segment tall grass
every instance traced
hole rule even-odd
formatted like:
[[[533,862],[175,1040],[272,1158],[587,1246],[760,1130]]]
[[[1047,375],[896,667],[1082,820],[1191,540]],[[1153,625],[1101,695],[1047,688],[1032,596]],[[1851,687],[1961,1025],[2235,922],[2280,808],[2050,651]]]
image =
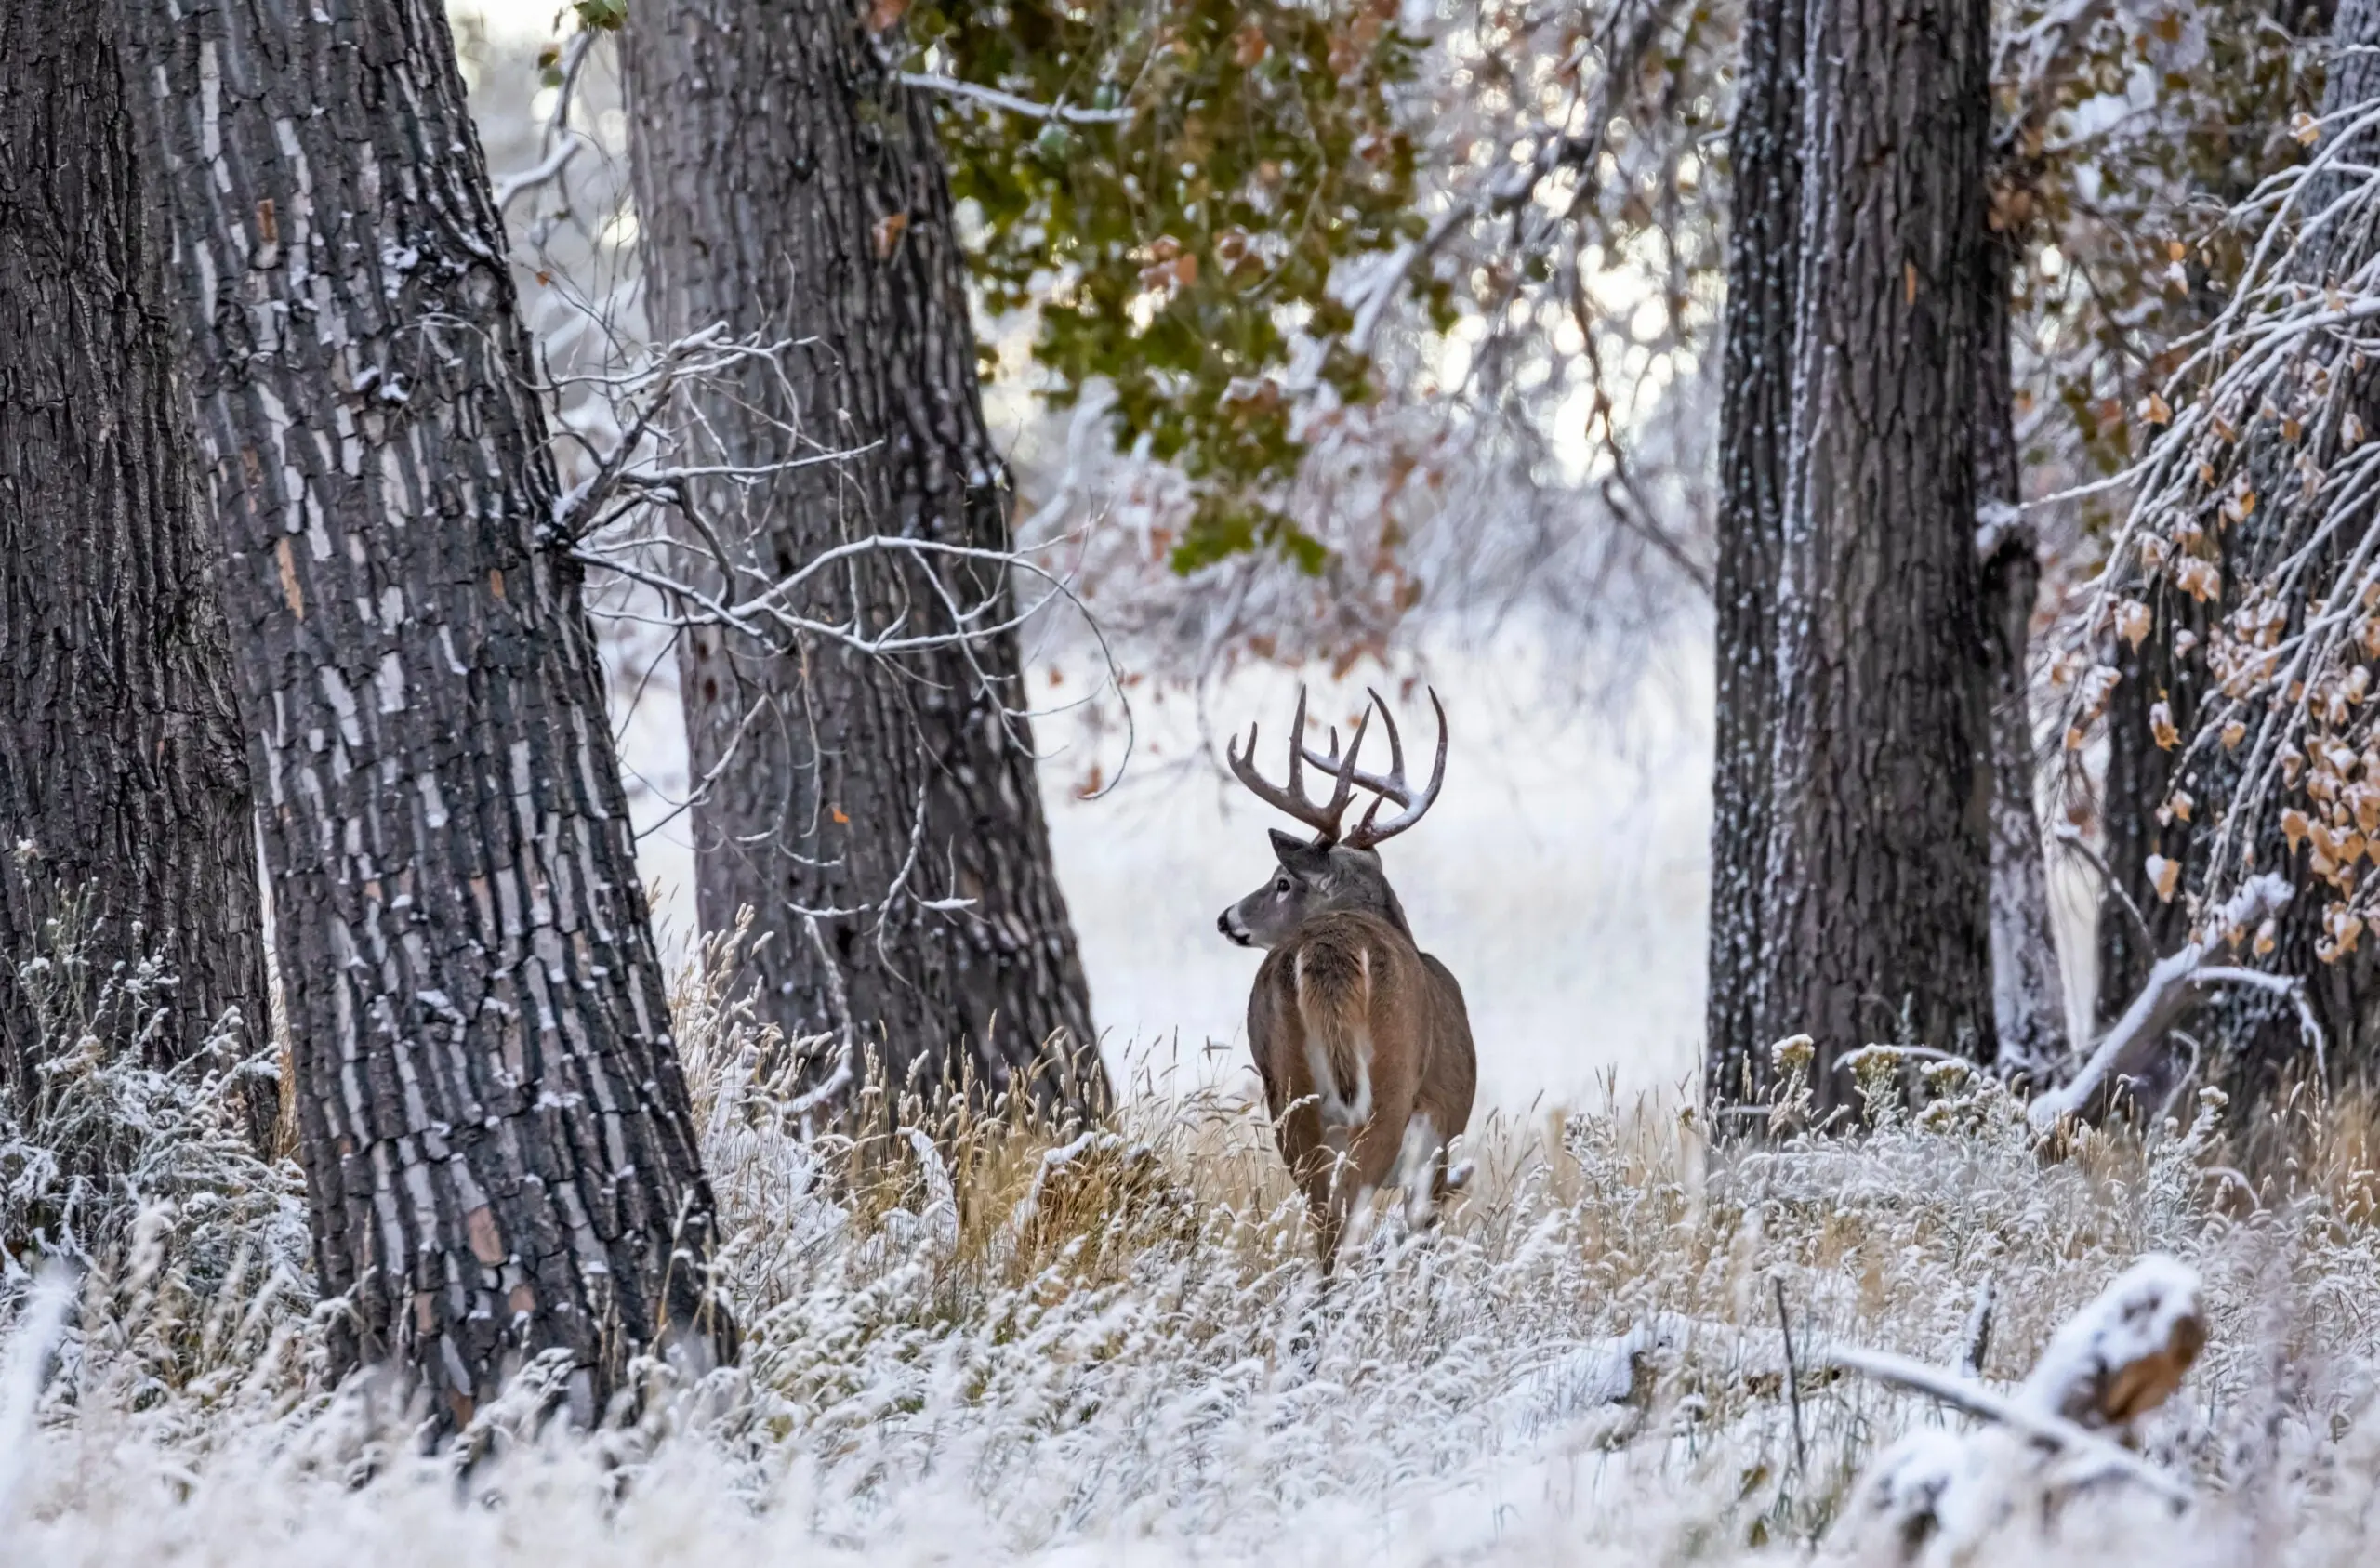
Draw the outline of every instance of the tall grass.
[[[1824,1537],[1869,1456],[1905,1430],[1962,1419],[1878,1385],[1811,1376],[1812,1347],[1840,1339],[1957,1364],[1987,1281],[1999,1301],[1983,1374],[2016,1379],[2058,1323],[2143,1250],[2170,1250],[2202,1272],[2214,1336],[2184,1390],[2140,1435],[2149,1457],[2192,1478],[2202,1500],[2185,1517],[2112,1482],[2058,1512],[2049,1535],[1987,1561],[2368,1562],[2380,1510],[2380,1252],[2370,1113],[2301,1101],[2243,1174],[2217,1096],[2147,1137],[2087,1135],[2045,1150],[1999,1088],[1941,1078],[1923,1113],[1885,1101],[1858,1135],[1710,1149],[1696,1120],[1646,1101],[1475,1129],[1481,1176],[1435,1234],[1414,1238],[1384,1216],[1326,1291],[1263,1121],[1226,1095],[1141,1096],[1104,1127],[1049,1126],[997,1101],[932,1118],[881,1088],[866,1137],[811,1127],[788,1086],[799,1049],[754,1026],[733,991],[734,945],[718,943],[682,979],[679,1023],[725,1222],[721,1285],[747,1336],[741,1366],[644,1401],[634,1418],[588,1437],[536,1427],[534,1394],[482,1417],[466,1445],[427,1453],[385,1390],[322,1388],[304,1295],[243,1268],[195,1275],[157,1207],[83,1280],[77,1311],[52,1331],[29,1290],[13,1297],[0,1403],[0,1555],[12,1563],[748,1563],[789,1561],[1680,1561],[1800,1555]],[[1803,1377],[1788,1390],[1786,1324]]]

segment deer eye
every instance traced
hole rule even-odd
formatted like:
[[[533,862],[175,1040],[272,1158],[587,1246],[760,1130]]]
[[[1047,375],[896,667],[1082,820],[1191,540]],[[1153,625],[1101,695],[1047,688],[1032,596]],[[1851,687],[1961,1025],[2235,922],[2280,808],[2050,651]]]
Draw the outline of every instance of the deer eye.
[[[1283,876],[1276,880],[1275,890],[1277,896],[1285,896],[1289,892],[1291,885],[1289,877]]]

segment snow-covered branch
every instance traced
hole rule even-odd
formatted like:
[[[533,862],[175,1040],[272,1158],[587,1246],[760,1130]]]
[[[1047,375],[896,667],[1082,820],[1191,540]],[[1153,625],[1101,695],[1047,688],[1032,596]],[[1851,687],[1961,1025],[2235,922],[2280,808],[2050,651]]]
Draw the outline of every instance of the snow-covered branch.
[[[1036,119],[1078,124],[1124,124],[1132,121],[1137,112],[1128,108],[1099,109],[1071,106],[1064,103],[1042,104],[990,86],[941,75],[905,72],[898,75],[902,84],[912,88],[979,101],[1006,112]]]
[[[2248,986],[2288,995],[2297,1002],[2301,1023],[2319,1062],[2323,1055],[2320,1030],[2304,998],[2302,982],[2292,978],[2209,961],[2215,949],[2251,933],[2290,901],[2291,889],[2286,878],[2268,874],[2250,880],[2223,910],[2213,931],[2156,961],[2138,993],[2069,1083],[2035,1097],[2028,1113],[2034,1127],[2046,1129],[2068,1118],[2099,1112],[2126,1081],[2142,1077],[2168,1048],[2169,1034],[2211,991],[2227,986]]]

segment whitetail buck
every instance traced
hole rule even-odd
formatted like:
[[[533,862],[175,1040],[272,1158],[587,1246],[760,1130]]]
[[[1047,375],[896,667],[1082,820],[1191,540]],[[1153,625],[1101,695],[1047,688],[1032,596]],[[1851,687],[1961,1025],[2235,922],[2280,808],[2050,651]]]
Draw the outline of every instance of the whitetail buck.
[[[1251,725],[1244,758],[1236,736],[1226,752],[1234,773],[1253,794],[1316,831],[1312,841],[1272,830],[1278,870],[1265,885],[1225,910],[1217,926],[1235,943],[1271,949],[1258,972],[1249,1003],[1248,1032],[1282,1155],[1307,1199],[1327,1272],[1350,1214],[1384,1185],[1404,1188],[1408,1223],[1423,1228],[1467,1171],[1448,1172],[1446,1144],[1466,1127],[1475,1088],[1475,1055],[1461,989],[1444,964],[1418,949],[1376,846],[1418,823],[1436,798],[1444,778],[1448,736],[1444,709],[1430,692],[1440,732],[1429,785],[1417,794],[1406,781],[1400,737],[1384,700],[1375,692],[1342,758],[1334,730],[1327,757],[1304,744],[1305,698],[1302,690],[1292,725],[1287,787],[1264,780],[1253,763],[1258,731]],[[1386,776],[1363,772],[1356,763],[1373,707],[1382,718],[1392,758]],[[1309,760],[1334,779],[1330,798],[1317,806],[1305,794],[1302,767]],[[1354,830],[1342,835],[1341,822],[1358,786],[1377,797]],[[1397,813],[1382,822],[1382,808],[1392,803]]]

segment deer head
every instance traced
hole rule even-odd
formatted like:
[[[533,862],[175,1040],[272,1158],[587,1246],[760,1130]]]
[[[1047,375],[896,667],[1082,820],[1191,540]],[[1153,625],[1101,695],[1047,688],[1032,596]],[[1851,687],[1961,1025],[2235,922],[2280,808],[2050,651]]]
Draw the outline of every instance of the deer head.
[[[1288,783],[1277,786],[1259,773],[1254,759],[1259,731],[1251,724],[1244,755],[1236,735],[1226,749],[1232,771],[1250,791],[1314,831],[1310,840],[1274,829],[1270,835],[1278,867],[1267,883],[1226,909],[1217,922],[1223,936],[1241,945],[1271,948],[1314,916],[1340,909],[1380,915],[1409,938],[1409,929],[1376,851],[1379,844],[1416,824],[1435,802],[1443,782],[1448,743],[1446,716],[1434,690],[1429,693],[1439,729],[1434,771],[1426,787],[1416,793],[1407,780],[1400,735],[1385,701],[1375,692],[1342,755],[1334,729],[1328,755],[1304,744],[1305,692],[1301,690],[1289,737]],[[1385,775],[1363,771],[1357,764],[1372,712],[1382,717],[1390,750],[1390,768]],[[1302,769],[1310,761],[1333,780],[1329,799],[1317,805],[1305,792]],[[1342,834],[1341,823],[1358,787],[1375,797],[1355,828]],[[1382,822],[1382,808],[1394,805],[1396,812]]]

